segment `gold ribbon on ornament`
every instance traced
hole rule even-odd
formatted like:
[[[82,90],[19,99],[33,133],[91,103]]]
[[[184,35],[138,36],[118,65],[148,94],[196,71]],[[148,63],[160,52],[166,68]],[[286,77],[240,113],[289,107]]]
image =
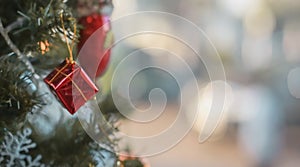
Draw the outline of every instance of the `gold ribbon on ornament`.
[[[70,76],[64,73],[63,74],[63,70],[65,70],[69,63],[74,64],[75,62],[73,58],[73,54],[72,52],[75,42],[74,38],[73,37],[71,47],[68,41],[67,35],[66,34],[66,30],[64,26],[63,17],[63,13],[61,13],[60,16],[60,18],[63,30],[64,36],[69,53],[69,59],[66,59],[66,64],[60,69],[55,68],[55,69],[57,72],[51,80],[49,81],[50,83],[54,81],[57,76],[61,74],[69,79],[79,92],[86,102],[88,100],[82,91],[79,87],[73,80]],[[74,23],[74,36],[76,33],[76,23]]]

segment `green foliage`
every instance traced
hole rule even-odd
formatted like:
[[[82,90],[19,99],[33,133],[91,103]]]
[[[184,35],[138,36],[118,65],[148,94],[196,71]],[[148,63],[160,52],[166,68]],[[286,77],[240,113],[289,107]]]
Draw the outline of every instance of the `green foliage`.
[[[35,93],[31,93],[27,91],[28,86],[32,86],[28,82],[32,77],[32,73],[28,72],[26,66],[21,62],[16,60],[14,56],[2,56],[0,59],[0,105],[1,103],[0,112],[0,125],[4,124],[8,127],[17,127],[17,123],[23,123],[25,119],[26,114],[32,110],[32,108],[41,104],[41,100]],[[16,105],[13,105],[12,102],[16,102]]]
[[[61,27],[61,23],[60,14],[63,13],[63,19],[67,32],[69,38],[75,38],[73,31],[76,20],[73,18],[71,9],[64,2],[64,0],[0,0],[0,16],[6,28],[9,25],[11,30],[9,34],[13,41],[16,45],[24,54],[29,52],[33,55],[40,55],[42,52],[38,43],[47,41],[50,45],[49,46],[49,51],[54,50],[61,47],[62,40],[61,36],[63,31]],[[0,51],[0,54],[6,54],[9,50],[5,46],[5,41],[1,39],[0,43],[0,47],[5,49]],[[47,55],[51,55],[50,51]],[[58,56],[57,54],[53,56]]]
[[[63,32],[60,15],[63,14],[64,27],[66,28],[68,38],[77,40],[78,34],[73,34],[76,21],[73,16],[72,6],[76,5],[76,0],[65,3],[66,0],[0,0],[0,18],[4,25],[6,31],[18,49],[25,55],[29,55],[34,56],[35,63],[31,61],[34,66],[37,73],[45,73],[44,69],[53,69],[61,60],[69,55],[63,36]],[[98,131],[98,135],[103,145],[96,144],[86,133],[77,119],[63,120],[57,125],[55,125],[55,133],[48,138],[44,139],[37,133],[33,131],[31,136],[36,145],[30,147],[30,155],[41,155],[34,159],[21,158],[20,163],[21,164],[37,163],[41,160],[46,164],[50,166],[89,166],[105,164],[109,161],[116,161],[117,156],[112,150],[119,140],[114,135],[116,130],[115,125],[118,119],[116,110],[111,98],[100,105],[104,113],[98,117],[92,117],[91,124],[93,129]],[[29,126],[34,129],[28,121],[25,125],[26,116],[31,112],[34,107],[39,107],[42,103],[41,99],[36,95],[36,91],[28,91],[28,86],[32,86],[34,82],[33,74],[29,71],[28,67],[20,59],[15,56],[6,56],[11,51],[3,37],[0,37],[0,132],[0,141],[6,144],[9,138],[4,136],[7,128],[11,133],[10,138],[17,138],[11,134],[17,133],[23,126]],[[127,167],[142,166],[141,162],[134,160],[128,160],[123,163]],[[41,50],[40,42],[49,43],[47,50]],[[8,101],[13,101],[18,105],[6,105]],[[3,155],[0,159],[0,163],[6,163],[5,158]],[[10,148],[6,145],[3,149]],[[107,148],[102,147],[107,144]],[[17,155],[15,159],[20,159]],[[33,114],[41,114],[37,112]]]
[[[114,152],[109,152],[91,139],[83,129],[78,119],[72,119],[60,124],[56,127],[56,131],[54,136],[48,139],[44,140],[40,140],[40,136],[33,134],[32,137],[38,144],[38,148],[30,152],[34,155],[41,154],[43,157],[42,162],[50,166],[62,166],[66,167],[77,166],[86,166],[100,164],[105,164],[109,162],[116,162],[116,156]]]
[[[66,166],[64,167],[73,166],[87,166],[92,160],[89,153],[90,148],[88,143],[92,142],[91,138],[85,133],[77,119],[75,120],[72,119],[64,123],[61,123],[56,129],[55,135],[48,139],[39,141],[41,137],[33,133],[33,139],[37,141],[38,147],[33,153],[35,154],[39,154],[43,155],[43,162],[52,166]],[[71,131],[66,130],[71,128]]]

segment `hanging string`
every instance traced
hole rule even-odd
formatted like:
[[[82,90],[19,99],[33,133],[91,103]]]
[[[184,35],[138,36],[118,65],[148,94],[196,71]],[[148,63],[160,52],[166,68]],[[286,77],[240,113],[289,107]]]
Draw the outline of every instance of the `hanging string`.
[[[71,62],[72,63],[74,62],[73,53],[72,51],[75,44],[75,36],[72,40],[71,46],[70,44],[69,44],[67,36],[66,31],[64,24],[63,17],[63,13],[61,13],[60,16],[60,18],[63,30],[64,36],[67,46],[69,53],[69,59]],[[76,35],[76,31],[77,27],[76,28],[76,23],[74,23],[74,36]]]

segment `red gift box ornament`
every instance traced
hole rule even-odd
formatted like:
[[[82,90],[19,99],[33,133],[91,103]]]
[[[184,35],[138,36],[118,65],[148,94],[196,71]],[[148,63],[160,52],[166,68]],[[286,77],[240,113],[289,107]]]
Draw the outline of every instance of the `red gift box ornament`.
[[[58,67],[47,76],[44,80],[50,87],[54,91],[56,95],[71,114],[73,114],[84,104],[98,92],[98,89],[81,67],[67,59]]]
[[[47,76],[44,80],[50,87],[54,91],[56,95],[71,114],[73,114],[84,104],[98,92],[98,89],[89,77],[81,67],[77,65],[75,61],[73,61],[72,50],[68,42],[63,22],[62,16],[61,14],[62,27],[64,31],[64,34],[70,55],[70,58],[66,60]],[[76,25],[74,25],[74,34],[76,34]]]

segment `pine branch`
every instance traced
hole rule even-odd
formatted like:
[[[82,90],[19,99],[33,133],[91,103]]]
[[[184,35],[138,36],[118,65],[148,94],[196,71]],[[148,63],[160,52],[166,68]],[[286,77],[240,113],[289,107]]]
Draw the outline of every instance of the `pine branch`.
[[[29,153],[32,149],[36,148],[37,144],[33,142],[30,138],[31,133],[32,135],[32,130],[28,128],[25,128],[22,132],[18,131],[16,135],[14,135],[10,132],[8,131],[4,138],[4,141],[1,142],[0,149],[1,150],[0,155],[0,165],[9,167],[10,166],[29,166],[34,167],[43,166],[45,165],[39,162],[42,158],[42,156],[40,155],[33,159]]]
[[[65,0],[29,0],[28,2],[18,0],[18,1],[3,0],[4,2],[0,1],[0,6],[2,2],[2,11],[10,11],[8,12],[1,12],[1,19],[3,23],[2,27],[4,29],[2,34],[7,34],[9,33],[9,36],[14,45],[27,57],[29,52],[31,57],[36,57],[39,59],[41,54],[48,57],[54,57],[57,59],[58,55],[62,59],[68,56],[65,52],[61,52],[61,43],[64,42],[61,37],[62,34],[60,28],[61,25],[59,17],[62,12],[64,16],[64,21],[68,36],[71,39],[77,39],[78,34],[72,34],[73,28],[76,20],[73,16],[72,9],[67,5]],[[47,52],[41,49],[40,43],[49,43],[48,47]],[[0,54],[6,54],[9,52],[9,48],[12,48],[10,44],[7,50],[6,48],[1,50]],[[0,41],[0,46],[4,48],[8,40],[6,35],[5,41]],[[13,48],[12,51],[19,55],[19,54],[15,48]],[[43,62],[44,63],[50,63],[47,61]],[[6,5],[8,7],[3,7]]]
[[[32,65],[24,54],[21,53],[21,52],[12,41],[9,36],[7,31],[4,27],[2,23],[2,21],[0,18],[0,32],[3,37],[5,40],[7,44],[11,49],[18,57],[18,59],[24,63],[28,68],[31,72],[34,72],[34,69]]]
[[[26,19],[25,17],[19,17],[16,21],[7,26],[6,25],[5,32],[8,33],[17,28],[22,27]]]
[[[17,55],[13,55],[0,57],[0,93],[1,91],[0,98],[0,127],[5,127],[9,129],[15,129],[20,125],[24,123],[26,115],[30,113],[33,110],[31,109],[40,107],[43,103],[41,95],[38,95],[36,91],[38,87],[35,78],[33,78],[33,73],[29,71],[23,62],[19,61]]]

